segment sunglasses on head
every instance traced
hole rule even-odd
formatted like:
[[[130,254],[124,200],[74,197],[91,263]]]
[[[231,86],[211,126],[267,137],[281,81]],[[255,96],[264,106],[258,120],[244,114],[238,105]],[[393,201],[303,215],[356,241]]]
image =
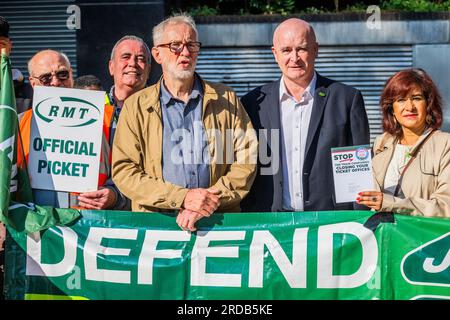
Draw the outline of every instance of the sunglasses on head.
[[[37,79],[44,85],[48,85],[51,83],[53,76],[53,75],[59,80],[63,81],[69,79],[70,73],[70,72],[66,70],[62,70],[60,71],[49,73],[44,74],[37,77],[32,77],[36,79]]]

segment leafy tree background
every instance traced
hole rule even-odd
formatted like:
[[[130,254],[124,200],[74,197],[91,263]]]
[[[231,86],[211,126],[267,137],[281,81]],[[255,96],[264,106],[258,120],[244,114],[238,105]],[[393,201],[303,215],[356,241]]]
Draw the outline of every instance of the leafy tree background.
[[[284,15],[298,13],[318,14],[322,13],[345,12],[364,12],[369,5],[377,5],[384,11],[430,12],[450,11],[450,0],[326,0],[322,1],[314,0],[170,0],[168,4],[169,13],[180,11],[186,11],[195,16],[224,15],[261,14],[279,14]]]

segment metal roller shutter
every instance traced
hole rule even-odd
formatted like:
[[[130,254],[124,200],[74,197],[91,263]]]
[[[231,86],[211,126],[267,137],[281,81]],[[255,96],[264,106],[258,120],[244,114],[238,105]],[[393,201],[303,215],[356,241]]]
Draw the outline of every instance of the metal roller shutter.
[[[378,103],[380,94],[384,84],[391,75],[402,69],[412,67],[412,46],[320,46],[319,51],[319,56],[316,62],[316,69],[323,75],[357,88],[363,93],[370,126],[371,140],[381,133],[381,115]],[[281,74],[269,47],[259,48],[240,48],[202,48],[197,65],[197,71],[207,80],[224,83],[234,88],[239,96],[258,86],[277,79]]]
[[[2,0],[0,3],[0,15],[4,16],[8,21],[10,25],[10,31],[9,35],[13,42],[13,49],[11,57],[13,68],[17,68],[23,73],[25,77],[28,77],[27,62],[37,51],[45,49],[53,49],[62,51],[67,55],[72,65],[74,72],[74,78],[76,75],[77,64],[76,53],[76,29],[70,30],[65,23],[72,13],[67,13],[67,8],[71,5],[75,3],[75,0],[62,0],[58,1],[54,0],[40,1],[27,0],[17,1],[6,1]]]

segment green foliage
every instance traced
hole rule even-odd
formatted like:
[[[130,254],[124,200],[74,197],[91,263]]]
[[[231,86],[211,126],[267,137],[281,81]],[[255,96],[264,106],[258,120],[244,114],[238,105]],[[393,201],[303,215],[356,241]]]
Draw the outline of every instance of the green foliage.
[[[360,2],[357,2],[357,3],[350,5],[349,5],[342,11],[347,12],[366,12],[368,5],[365,4]]]
[[[210,7],[206,5],[202,5],[204,6],[199,6],[188,9],[188,11],[189,15],[194,16],[207,16],[218,15],[219,13],[218,9]]]
[[[262,14],[278,14],[285,15],[289,14],[294,13],[295,5],[295,0],[268,0],[264,1],[252,0],[250,2],[250,6],[256,7],[260,9]]]
[[[327,10],[322,7],[319,8],[315,7],[308,7],[305,9],[300,11],[300,13],[309,14],[319,14],[328,12],[328,10]]]
[[[381,9],[388,10],[393,10],[415,12],[427,12],[446,11],[450,11],[450,0],[444,1],[438,1],[416,0],[384,0],[381,4]]]
[[[225,14],[237,14],[241,15],[250,14],[259,14],[272,15],[274,14],[285,15],[297,13],[312,14],[318,14],[334,12],[366,12],[369,3],[379,6],[382,11],[421,12],[435,12],[450,11],[450,0],[376,0],[372,1],[364,0],[327,0],[326,2],[297,0],[218,0],[214,1],[210,0],[193,0],[184,2],[186,3],[188,13],[194,16],[207,16]]]
[[[225,11],[230,10],[230,7],[234,9],[235,12],[239,11],[239,13],[244,14],[279,14],[283,15],[290,14],[295,12],[296,4],[296,0],[234,0],[218,0],[217,3],[218,7]]]

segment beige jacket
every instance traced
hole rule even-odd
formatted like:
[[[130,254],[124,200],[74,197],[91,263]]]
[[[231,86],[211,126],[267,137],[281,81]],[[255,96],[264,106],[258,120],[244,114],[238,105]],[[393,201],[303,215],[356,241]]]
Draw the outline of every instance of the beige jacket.
[[[162,113],[160,102],[160,80],[157,84],[136,93],[126,100],[120,115],[113,144],[112,171],[113,180],[122,193],[132,200],[132,211],[172,211],[181,208],[188,189],[164,181],[162,174],[162,138],[163,134]],[[256,136],[249,118],[235,94],[230,88],[221,84],[213,84],[202,80],[204,91],[202,118],[208,141],[211,159],[210,168],[210,186],[220,191],[221,204],[217,211],[228,212],[240,212],[239,204],[249,191],[255,177],[258,145]]]
[[[380,211],[384,211],[418,216],[441,217],[450,217],[450,134],[437,130],[423,145],[416,157],[406,171],[400,184],[405,198],[395,197],[392,195],[384,193],[382,207]],[[384,181],[388,166],[392,158],[397,140],[394,136],[384,133],[375,140],[374,147],[374,156],[372,165],[378,191],[382,191],[384,187]],[[417,145],[432,131],[427,131],[418,139]],[[410,152],[414,153],[415,146]]]

